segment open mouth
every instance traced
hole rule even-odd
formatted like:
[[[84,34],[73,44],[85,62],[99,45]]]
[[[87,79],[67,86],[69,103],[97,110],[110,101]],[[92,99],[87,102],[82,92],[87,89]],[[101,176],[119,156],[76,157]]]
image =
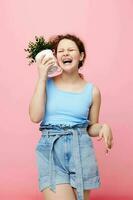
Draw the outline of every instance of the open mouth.
[[[68,64],[72,63],[72,59],[65,59],[67,60],[63,60],[63,64]]]

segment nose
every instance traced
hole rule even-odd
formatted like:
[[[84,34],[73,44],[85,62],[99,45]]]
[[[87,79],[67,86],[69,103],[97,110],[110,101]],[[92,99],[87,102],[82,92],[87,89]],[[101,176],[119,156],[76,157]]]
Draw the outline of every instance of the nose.
[[[65,50],[63,54],[65,55],[69,55],[69,53],[66,49],[66,52]]]

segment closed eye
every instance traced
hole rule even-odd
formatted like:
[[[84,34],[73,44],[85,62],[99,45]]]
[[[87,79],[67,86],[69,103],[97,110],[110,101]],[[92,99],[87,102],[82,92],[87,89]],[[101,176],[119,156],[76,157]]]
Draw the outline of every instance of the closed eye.
[[[60,52],[64,52],[62,51],[57,51]]]
[[[75,49],[71,49],[68,51],[78,51]]]

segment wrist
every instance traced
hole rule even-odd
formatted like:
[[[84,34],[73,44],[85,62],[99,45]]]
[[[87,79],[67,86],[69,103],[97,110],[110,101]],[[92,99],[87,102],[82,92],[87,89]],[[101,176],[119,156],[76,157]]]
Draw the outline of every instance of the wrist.
[[[88,132],[90,136],[94,137],[99,136],[99,133],[101,129],[103,126],[104,125],[99,123],[95,123],[91,125],[90,125],[88,129]]]
[[[46,82],[47,78],[48,77],[39,77],[38,80],[38,82]]]
[[[102,126],[103,128],[103,126],[106,127],[109,125],[105,123],[103,123]]]
[[[99,128],[98,135],[99,135],[100,130],[103,128],[104,124],[99,124]]]

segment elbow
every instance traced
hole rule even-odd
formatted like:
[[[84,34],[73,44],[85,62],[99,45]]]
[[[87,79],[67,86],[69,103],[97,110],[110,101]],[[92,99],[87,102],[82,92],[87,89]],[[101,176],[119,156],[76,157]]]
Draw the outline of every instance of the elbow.
[[[40,119],[34,118],[30,116],[30,120],[34,123],[40,123],[42,121],[42,117],[41,119],[39,118]]]
[[[42,121],[43,115],[42,113],[38,115],[38,114],[30,112],[30,111],[29,109],[29,113],[30,121],[32,121],[34,123],[40,123]]]
[[[40,120],[36,120],[32,119],[30,120],[34,123],[40,123],[42,121]]]

